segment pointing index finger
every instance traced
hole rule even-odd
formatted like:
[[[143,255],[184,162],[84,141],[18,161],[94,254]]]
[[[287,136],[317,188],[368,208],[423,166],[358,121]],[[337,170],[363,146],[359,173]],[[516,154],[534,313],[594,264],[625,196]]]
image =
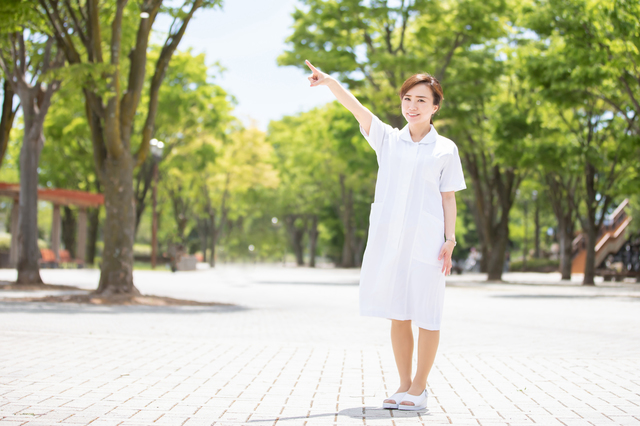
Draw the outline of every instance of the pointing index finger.
[[[307,60],[305,60],[306,65],[315,73],[316,73],[320,72]]]

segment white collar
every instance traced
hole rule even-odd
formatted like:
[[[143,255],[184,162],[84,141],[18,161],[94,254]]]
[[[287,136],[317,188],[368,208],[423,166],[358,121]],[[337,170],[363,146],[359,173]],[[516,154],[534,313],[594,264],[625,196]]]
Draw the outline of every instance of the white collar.
[[[429,133],[421,140],[417,143],[423,144],[427,144],[435,142],[437,138],[438,134],[432,123],[431,125],[431,129]],[[407,124],[400,132],[400,137],[405,140],[409,142],[416,143],[412,139],[410,134],[409,125]]]

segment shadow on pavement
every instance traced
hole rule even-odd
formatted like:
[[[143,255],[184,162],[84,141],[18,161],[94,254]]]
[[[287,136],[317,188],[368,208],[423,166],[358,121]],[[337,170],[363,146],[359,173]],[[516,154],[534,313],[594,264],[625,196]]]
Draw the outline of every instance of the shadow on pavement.
[[[346,416],[359,419],[382,419],[405,418],[414,418],[420,416],[431,416],[428,409],[416,411],[409,411],[391,410],[378,407],[357,407],[342,410],[338,412],[334,412],[323,414],[314,414],[306,416],[295,416],[283,417],[279,416],[274,418],[256,419],[247,420],[247,423],[252,423],[271,422],[271,424],[277,421],[278,423],[282,422],[300,420],[329,417]]]
[[[589,295],[561,295],[539,294],[510,294],[508,295],[493,295],[490,297],[499,298],[518,298],[537,299],[535,298],[544,299],[597,299],[605,297],[610,298],[622,298],[632,300],[640,300],[640,295],[636,296],[627,294],[621,294],[617,295],[613,294]]]
[[[204,313],[208,314],[218,312],[223,313],[247,311],[251,308],[235,305],[199,306],[154,306],[132,305],[117,306],[80,304],[72,303],[21,302],[8,302],[2,301],[0,304],[0,315],[4,313],[32,313],[37,314],[46,313],[59,314],[57,313],[72,314],[120,314],[124,313],[131,314],[151,314],[155,313],[168,314],[193,314]]]
[[[252,283],[259,284],[276,284],[299,285],[321,285],[342,286],[358,286],[360,282],[320,282],[304,281],[306,282],[298,281],[267,281],[261,280],[263,281],[255,281]]]

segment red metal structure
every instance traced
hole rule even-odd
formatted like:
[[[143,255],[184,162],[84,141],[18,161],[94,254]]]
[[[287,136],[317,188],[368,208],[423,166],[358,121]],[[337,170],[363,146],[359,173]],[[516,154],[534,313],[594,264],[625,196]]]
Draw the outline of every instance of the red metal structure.
[[[86,208],[99,206],[104,204],[104,195],[75,190],[40,188],[38,192],[38,200],[53,203],[53,215],[51,241],[51,248],[54,254],[56,263],[60,262],[61,221],[60,206],[79,206],[76,262],[83,264],[85,260],[87,229],[87,219]],[[17,240],[19,209],[20,184],[0,182],[0,196],[8,197],[13,199],[11,233],[10,265],[15,265],[17,261]]]
[[[627,240],[626,232],[632,219],[625,210],[629,203],[629,199],[625,199],[616,209],[615,211],[608,215],[598,236],[595,249],[596,253],[596,268],[600,266],[608,255],[617,253]],[[582,232],[573,240],[573,251],[574,255],[572,265],[572,273],[583,273],[585,268],[586,254],[586,236]]]

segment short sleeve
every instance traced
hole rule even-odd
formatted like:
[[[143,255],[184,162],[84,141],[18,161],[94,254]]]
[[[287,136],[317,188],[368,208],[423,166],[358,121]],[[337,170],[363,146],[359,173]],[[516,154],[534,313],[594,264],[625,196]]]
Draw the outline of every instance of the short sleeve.
[[[453,153],[447,157],[449,157],[445,164],[441,173],[440,182],[440,192],[444,192],[457,191],[466,189],[466,185],[464,177],[460,158],[459,156],[457,147],[454,147]]]
[[[387,136],[392,129],[392,127],[382,122],[379,118],[372,114],[372,120],[370,130],[368,136],[361,125],[360,127],[360,131],[367,141],[377,154],[379,154],[386,136]]]

